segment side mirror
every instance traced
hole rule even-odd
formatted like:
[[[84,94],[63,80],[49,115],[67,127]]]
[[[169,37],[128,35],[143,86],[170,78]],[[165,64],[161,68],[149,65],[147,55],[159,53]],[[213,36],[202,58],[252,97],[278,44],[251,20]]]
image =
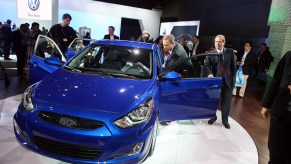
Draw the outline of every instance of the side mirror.
[[[67,48],[67,49],[65,53],[66,58],[69,59],[70,59],[76,55],[76,53],[71,49]]]
[[[177,82],[181,80],[182,76],[178,73],[174,71],[172,71],[167,73],[161,78],[167,81],[172,81]]]
[[[51,65],[58,66],[62,66],[63,64],[60,60],[59,58],[55,57],[48,57],[50,58],[45,58],[44,61],[46,64]]]

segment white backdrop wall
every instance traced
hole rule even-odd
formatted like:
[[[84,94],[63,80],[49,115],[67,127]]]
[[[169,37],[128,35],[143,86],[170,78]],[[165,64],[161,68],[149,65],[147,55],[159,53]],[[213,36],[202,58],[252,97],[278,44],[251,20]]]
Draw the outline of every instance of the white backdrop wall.
[[[16,4],[16,0],[0,0],[0,20],[2,23],[3,24],[8,19],[10,19],[12,21],[12,25],[14,23],[18,24],[17,11]]]
[[[0,8],[1,6],[0,12],[1,12],[0,16],[0,20],[2,23],[9,19],[12,21],[12,25],[14,22],[17,26],[18,27],[23,23],[27,23],[32,24],[33,22],[37,22],[40,24],[40,28],[43,27],[47,28],[48,30],[52,25],[52,20],[48,20],[30,19],[18,18],[17,4],[17,0],[0,0]],[[57,9],[58,9],[58,0],[51,0],[52,2],[52,19],[57,19],[58,17],[58,10],[54,10]],[[26,1],[28,0],[24,0]]]
[[[85,27],[91,28],[92,35],[90,36],[95,39],[102,39],[104,35],[108,33],[108,26],[112,25],[116,28],[115,33],[116,35],[120,36],[121,18],[124,17],[124,18],[139,19],[141,23],[141,30],[146,30],[150,33],[152,38],[157,38],[159,34],[160,20],[162,13],[155,11],[138,8],[107,3],[89,0],[52,0],[52,21],[45,20],[27,19],[19,19],[17,15],[17,0],[0,0],[0,5],[1,9],[0,20],[2,23],[9,19],[18,26],[22,23],[26,23],[38,22],[40,25],[40,27],[45,27],[48,29],[54,24],[61,22],[61,18],[64,13],[69,13],[73,18],[71,22],[71,26],[78,31],[79,27]]]
[[[142,24],[141,26],[141,30],[147,30],[151,35],[151,37],[155,39],[159,34],[160,21],[161,13],[157,11],[148,10],[139,8],[125,6],[108,3],[101,2],[89,0],[59,0],[59,18],[58,22],[60,22],[61,18],[64,13],[70,13],[72,17],[71,25],[76,31],[81,27],[87,26],[85,27],[91,28],[91,33],[92,33],[91,37],[95,39],[103,39],[103,35],[108,34],[108,26],[112,24],[115,28],[115,34],[120,36],[120,32],[121,20],[122,17],[126,18],[137,19],[141,20]]]

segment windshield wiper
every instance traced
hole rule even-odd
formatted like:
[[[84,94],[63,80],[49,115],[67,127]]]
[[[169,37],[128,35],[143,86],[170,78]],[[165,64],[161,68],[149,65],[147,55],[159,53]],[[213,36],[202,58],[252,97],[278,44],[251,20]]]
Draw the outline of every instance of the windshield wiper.
[[[82,71],[80,69],[74,68],[68,66],[64,66],[64,68],[70,71],[75,72],[82,73]]]
[[[108,72],[101,70],[96,69],[84,68],[77,67],[76,69],[76,67],[72,68],[72,67],[65,66],[65,68],[71,71],[76,72],[83,73],[87,73],[96,74],[105,75],[115,78],[121,77],[122,78],[137,79],[141,79],[137,77],[136,76],[130,75],[119,73],[114,73]]]
[[[111,76],[115,77],[119,77],[133,79],[141,79],[137,77],[132,75],[117,73],[109,73]]]

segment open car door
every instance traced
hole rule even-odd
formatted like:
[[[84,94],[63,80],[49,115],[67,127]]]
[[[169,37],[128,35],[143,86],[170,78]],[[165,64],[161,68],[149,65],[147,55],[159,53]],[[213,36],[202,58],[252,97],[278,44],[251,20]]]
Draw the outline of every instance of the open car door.
[[[219,101],[222,82],[222,78],[220,77],[209,78],[205,77],[187,78],[181,78],[181,75],[175,72],[165,73],[161,78],[162,79],[160,83],[161,90],[160,99],[160,116],[159,120],[162,121],[185,120],[194,119],[210,118],[215,116],[217,109]]]
[[[46,76],[51,73],[58,69],[60,66],[66,62],[66,58],[65,57],[62,53],[59,48],[53,40],[47,36],[39,35],[36,41],[34,52],[31,56],[30,58],[29,67],[29,79],[32,84],[41,80]]]
[[[91,43],[97,41],[94,39],[79,38],[75,38],[71,43],[67,49],[66,53],[65,54],[65,55],[68,61],[68,59],[70,59],[83,49],[83,48],[87,46]]]

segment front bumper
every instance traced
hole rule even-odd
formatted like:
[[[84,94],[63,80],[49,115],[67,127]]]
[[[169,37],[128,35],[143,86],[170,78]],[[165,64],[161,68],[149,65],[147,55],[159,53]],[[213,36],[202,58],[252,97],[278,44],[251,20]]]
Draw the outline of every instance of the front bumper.
[[[133,128],[125,129],[120,129],[110,122],[103,119],[104,124],[101,128],[94,130],[84,130],[67,128],[45,122],[39,118],[35,110],[32,112],[25,112],[20,104],[18,112],[14,115],[14,129],[16,137],[23,146],[28,148],[37,153],[53,158],[74,163],[135,163],[139,163],[145,159],[150,148],[153,128],[156,117],[153,117],[146,123]],[[138,143],[143,143],[140,152],[131,156],[127,155]],[[100,113],[94,113],[98,116],[103,115]]]

